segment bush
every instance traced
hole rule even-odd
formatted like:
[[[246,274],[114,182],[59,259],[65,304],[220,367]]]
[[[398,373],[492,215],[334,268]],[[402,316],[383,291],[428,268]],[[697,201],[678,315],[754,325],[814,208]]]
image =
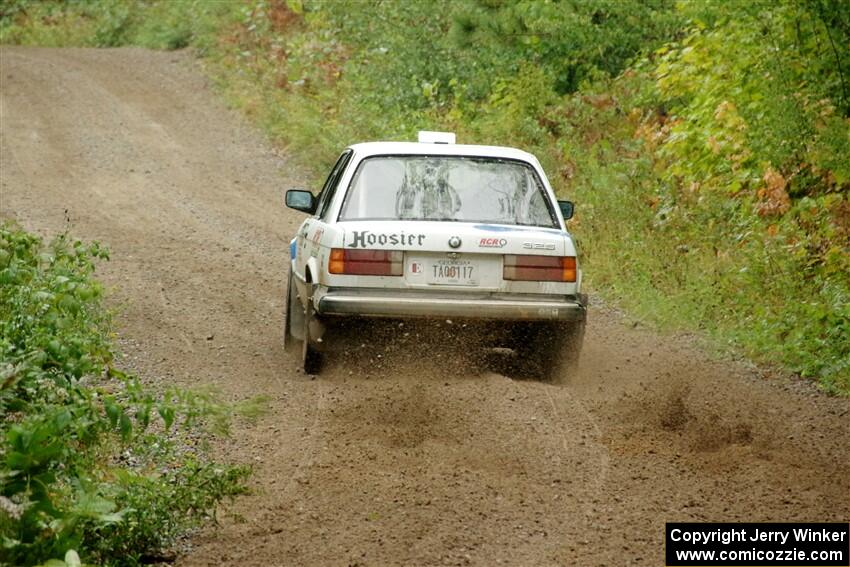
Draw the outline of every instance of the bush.
[[[137,380],[115,368],[108,338],[108,317],[101,305],[102,287],[92,278],[96,259],[107,259],[107,252],[96,243],[86,244],[61,235],[45,247],[38,238],[10,225],[0,228],[0,455],[0,544],[3,560],[12,564],[35,564],[74,550],[87,562],[127,565],[169,544],[178,533],[210,514],[220,499],[240,492],[247,469],[212,464],[185,443],[175,428],[177,424],[196,429],[204,422],[221,416],[224,410],[207,396],[176,390],[154,397]]]

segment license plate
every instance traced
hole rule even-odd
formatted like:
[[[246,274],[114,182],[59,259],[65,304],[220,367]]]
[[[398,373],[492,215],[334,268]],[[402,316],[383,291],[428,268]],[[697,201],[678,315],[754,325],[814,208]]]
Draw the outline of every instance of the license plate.
[[[427,276],[427,280],[429,284],[443,285],[459,285],[474,286],[479,284],[479,268],[476,262],[470,260],[458,259],[447,259],[433,261],[428,267]]]

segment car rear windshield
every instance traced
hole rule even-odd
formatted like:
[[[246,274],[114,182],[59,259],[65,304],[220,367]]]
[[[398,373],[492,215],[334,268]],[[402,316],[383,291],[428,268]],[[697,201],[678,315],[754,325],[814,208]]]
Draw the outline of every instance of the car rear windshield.
[[[347,192],[339,220],[415,220],[472,222],[552,227],[558,226],[539,177],[529,164],[517,161],[475,157],[447,156],[379,156],[365,159],[360,163]]]

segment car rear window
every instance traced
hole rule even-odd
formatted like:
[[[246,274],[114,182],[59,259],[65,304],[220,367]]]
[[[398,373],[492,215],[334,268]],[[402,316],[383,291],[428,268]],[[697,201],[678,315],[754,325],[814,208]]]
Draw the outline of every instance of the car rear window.
[[[452,221],[490,223],[548,227],[558,227],[540,178],[529,164],[517,161],[488,158],[453,156],[418,156],[380,156],[367,158],[360,163],[347,192],[339,220],[407,220]]]

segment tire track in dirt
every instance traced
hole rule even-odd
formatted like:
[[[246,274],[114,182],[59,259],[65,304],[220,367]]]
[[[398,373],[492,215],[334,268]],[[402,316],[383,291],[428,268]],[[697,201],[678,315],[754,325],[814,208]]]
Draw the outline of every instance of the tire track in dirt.
[[[664,337],[624,324],[617,314],[598,305],[592,308],[580,374],[566,387],[505,379],[474,356],[474,338],[449,326],[358,331],[320,379],[310,381],[282,351],[280,333],[288,242],[301,218],[282,209],[282,188],[302,184],[297,170],[214,96],[188,53],[155,53],[142,50],[61,50],[0,47],[0,217],[17,219],[27,228],[49,236],[65,228],[66,208],[74,236],[100,239],[111,247],[113,259],[100,272],[111,289],[125,362],[153,384],[214,385],[233,401],[268,394],[272,411],[255,425],[239,424],[233,438],[217,447],[222,457],[255,464],[254,491],[223,511],[220,526],[207,528],[181,544],[181,565],[560,565],[661,564],[664,521],[848,520],[850,511],[850,402],[823,396],[806,383],[770,375],[741,363],[710,359],[688,337]]]

